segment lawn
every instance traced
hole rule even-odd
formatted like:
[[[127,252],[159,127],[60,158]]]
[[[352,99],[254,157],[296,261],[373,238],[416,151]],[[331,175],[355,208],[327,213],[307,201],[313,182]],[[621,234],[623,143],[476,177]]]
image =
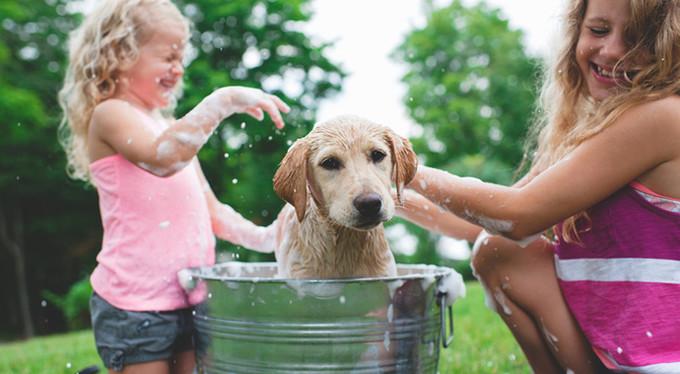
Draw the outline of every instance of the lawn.
[[[454,321],[456,328],[455,339],[452,346],[441,351],[439,373],[531,373],[524,357],[511,335],[498,317],[484,306],[483,291],[477,282],[467,284],[468,296],[454,304]],[[73,333],[35,338],[24,342],[0,344],[0,373],[74,373],[79,369],[95,364],[101,364],[96,352],[91,331],[87,330]]]

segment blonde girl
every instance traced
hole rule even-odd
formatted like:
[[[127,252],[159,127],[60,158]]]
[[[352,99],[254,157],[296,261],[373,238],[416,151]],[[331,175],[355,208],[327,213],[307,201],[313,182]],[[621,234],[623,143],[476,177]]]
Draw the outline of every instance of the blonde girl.
[[[273,252],[273,229],[256,226],[216,199],[202,172],[196,154],[223,119],[234,113],[246,113],[260,120],[266,111],[278,128],[284,125],[279,111],[288,112],[288,107],[280,99],[254,88],[236,87],[219,88],[209,95],[184,117],[176,120],[170,116],[184,72],[183,59],[189,32],[189,22],[170,0],[101,0],[70,37],[68,69],[59,99],[65,115],[61,125],[61,139],[67,155],[69,174],[74,178],[91,182],[97,189],[104,233],[97,266],[90,277],[94,292],[90,302],[92,322],[98,352],[110,372],[139,373],[191,373],[195,364],[192,335],[191,307],[201,300],[201,290],[187,295],[180,286],[176,274],[183,268],[214,264],[215,236],[260,251]]]
[[[515,336],[535,373],[591,373],[609,369],[619,372],[658,373],[680,373],[680,325],[677,312],[680,306],[680,114],[680,0],[571,0],[564,18],[562,46],[547,70],[541,98],[541,118],[535,131],[537,147],[530,172],[512,187],[500,186],[423,167],[409,187],[416,191],[401,214],[426,227],[455,236],[476,239],[472,265],[487,292],[488,299]],[[459,216],[437,211],[433,220],[431,203]],[[555,237],[539,236],[552,228]]]

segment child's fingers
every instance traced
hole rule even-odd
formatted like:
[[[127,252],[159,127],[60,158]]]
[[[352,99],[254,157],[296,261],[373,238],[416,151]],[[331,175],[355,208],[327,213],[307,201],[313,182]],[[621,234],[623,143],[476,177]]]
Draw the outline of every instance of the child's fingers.
[[[249,107],[244,111],[248,114],[259,121],[263,120],[264,118],[264,114],[262,110],[258,107]]]
[[[290,111],[290,107],[282,100],[278,97],[274,95],[269,95],[272,100],[276,105],[281,112],[287,113]]]
[[[284,123],[278,108],[275,104],[273,100],[264,100],[259,106],[267,112],[274,123],[276,128],[284,128]]]

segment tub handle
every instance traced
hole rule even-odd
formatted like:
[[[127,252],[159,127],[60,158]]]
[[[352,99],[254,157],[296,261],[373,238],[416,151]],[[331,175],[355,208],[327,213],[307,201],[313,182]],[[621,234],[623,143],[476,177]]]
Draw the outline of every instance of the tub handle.
[[[438,296],[438,300],[440,309],[440,318],[441,338],[442,344],[444,348],[448,348],[451,344],[453,340],[454,336],[454,327],[452,305],[446,307],[445,303],[446,297],[446,292],[439,292]],[[447,335],[446,326],[445,314],[448,314],[449,324],[449,330]]]

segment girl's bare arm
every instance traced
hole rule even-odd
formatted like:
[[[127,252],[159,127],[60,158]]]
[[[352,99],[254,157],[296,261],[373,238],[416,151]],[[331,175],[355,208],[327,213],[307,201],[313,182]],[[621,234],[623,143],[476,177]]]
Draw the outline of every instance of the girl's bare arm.
[[[203,188],[210,214],[212,227],[214,234],[219,238],[230,242],[259,252],[270,253],[274,251],[276,243],[276,235],[278,220],[266,227],[256,225],[249,220],[243,217],[228,205],[220,202],[214,194],[202,171],[200,164],[197,159],[194,159],[193,164]]]
[[[421,167],[409,186],[444,208],[492,232],[501,234],[513,239],[521,239],[544,230],[564,219],[594,205],[636,178],[643,179],[659,192],[680,197],[680,98],[673,97],[641,105],[628,111],[610,127],[578,146],[570,155],[535,177],[524,186],[507,187],[484,182],[470,178],[463,178],[435,169]]]
[[[288,112],[288,106],[275,96],[267,94],[257,89],[242,87],[228,87],[218,89],[204,99],[186,115],[158,132],[154,130],[154,119],[148,114],[122,100],[112,99],[101,103],[94,109],[89,139],[94,147],[90,154],[92,161],[107,155],[119,153],[128,160],[158,176],[169,176],[186,167],[222,120],[234,113],[246,113],[259,120],[263,119],[265,110],[278,128],[284,125],[279,111]]]
[[[459,217],[420,194],[409,188],[402,191],[402,199],[403,205],[397,207],[396,214],[401,217],[410,221],[426,229],[443,235],[474,242],[479,235],[483,227]],[[534,168],[513,185],[515,187],[522,187],[538,174]]]

